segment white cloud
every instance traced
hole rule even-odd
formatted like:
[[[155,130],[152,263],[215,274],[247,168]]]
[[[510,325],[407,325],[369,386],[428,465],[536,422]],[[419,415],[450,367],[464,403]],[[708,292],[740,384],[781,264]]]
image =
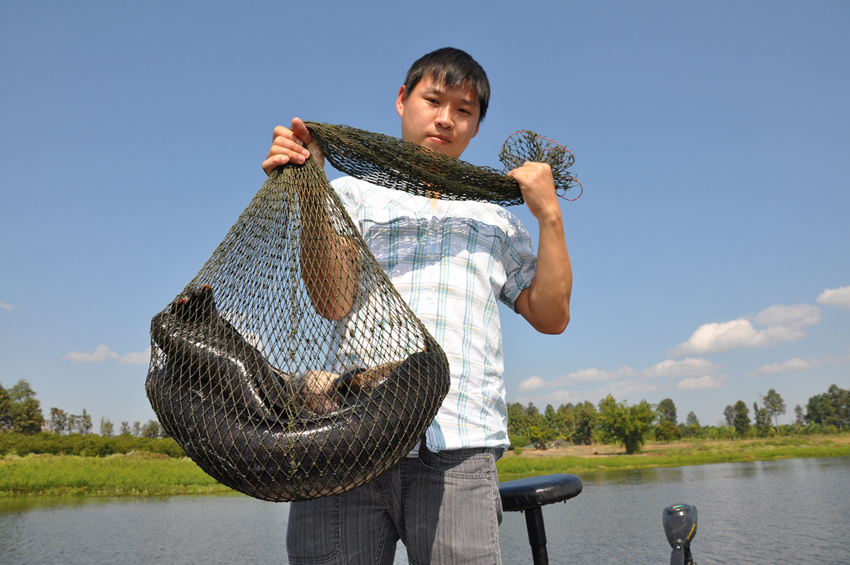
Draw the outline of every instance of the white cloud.
[[[578,383],[597,382],[602,382],[634,375],[636,374],[634,370],[629,367],[622,367],[616,371],[609,371],[595,368],[585,369],[580,369],[569,374],[556,377],[549,382],[538,376],[532,376],[522,381],[518,386],[517,390],[525,392],[549,388],[561,387],[574,385]]]
[[[680,361],[670,360],[663,361],[644,370],[643,375],[649,378],[654,378],[665,377],[669,378],[688,377],[698,376],[713,373],[720,370],[720,366],[703,358],[687,358]]]
[[[559,389],[551,391],[539,396],[531,395],[521,395],[510,401],[525,405],[531,402],[541,408],[549,404],[555,406],[568,403],[576,404],[582,402],[589,401],[595,405],[609,394],[619,399],[665,389],[662,387],[656,386],[646,379],[632,379],[621,381],[615,381],[592,390],[579,390]]]
[[[697,329],[687,341],[677,346],[670,352],[670,356],[717,353],[745,347],[763,347],[793,341],[804,336],[803,327],[816,324],[821,320],[820,309],[816,306],[805,304],[796,305],[776,305],[763,310],[751,320],[742,318],[726,322],[704,324]],[[760,330],[756,325],[763,326]]]
[[[101,344],[92,353],[71,352],[64,356],[65,359],[76,362],[93,363],[101,363],[113,359],[117,359],[122,364],[145,364],[149,363],[151,350],[148,347],[144,352],[130,353],[122,356],[111,350],[108,346]]]
[[[762,374],[770,374],[795,370],[802,370],[812,366],[812,361],[799,358],[793,358],[783,362],[764,365],[758,369],[750,373],[751,376],[756,376]]]
[[[101,344],[91,353],[70,352],[63,358],[77,362],[100,363],[111,359],[118,359],[120,356],[105,345]]]
[[[13,310],[17,308],[13,305],[0,302],[0,309],[5,310]]]
[[[540,404],[575,402],[597,399],[601,399],[610,394],[617,398],[621,398],[675,388],[682,390],[717,388],[729,377],[725,375],[717,376],[722,367],[704,358],[688,358],[680,360],[666,360],[639,371],[625,365],[613,371],[594,368],[582,369],[547,381],[536,375],[522,381],[516,389],[522,396],[516,400],[524,404],[530,401]],[[588,383],[598,383],[597,388],[591,390],[575,386]],[[665,382],[658,379],[672,379],[674,382]]]
[[[525,396],[518,396],[510,402],[518,402],[526,406],[529,402],[533,402],[537,407],[544,407],[548,404],[555,406],[563,404],[571,403],[575,404],[580,402],[589,401],[594,402],[596,397],[594,392],[587,391],[561,390],[552,391],[544,396],[535,396],[531,395]]]
[[[676,390],[688,390],[711,389],[721,388],[724,382],[728,379],[728,375],[714,376],[688,377],[681,380],[676,386]]]
[[[818,303],[825,305],[840,307],[850,309],[850,286],[843,287],[824,290],[817,298]]]
[[[147,349],[141,352],[131,353],[126,354],[120,358],[119,363],[124,364],[148,364],[150,361],[151,352],[151,348],[149,346]]]
[[[753,377],[757,376],[772,374],[783,372],[804,370],[825,365],[835,365],[847,362],[850,362],[850,356],[840,357],[831,355],[823,357],[807,359],[795,358],[789,359],[783,362],[764,365],[753,371],[748,374]]]
[[[739,319],[728,322],[704,324],[697,329],[685,343],[679,345],[669,353],[673,356],[677,356],[695,353],[699,354],[714,353],[739,347],[756,346],[759,339],[757,330],[749,320]]]
[[[581,369],[569,374],[557,377],[550,383],[554,386],[566,386],[582,382],[600,382],[632,376],[637,374],[631,367],[624,366],[614,371],[609,371],[595,368],[585,369]]]
[[[765,309],[758,313],[753,320],[758,324],[766,327],[768,332],[784,332],[786,331],[802,333],[802,329],[806,326],[812,326],[820,322],[820,308],[807,304],[795,304],[788,306],[783,304],[779,304]]]
[[[521,382],[518,387],[517,390],[522,392],[538,390],[543,388],[547,388],[550,384],[548,383],[538,376],[533,376],[529,378],[522,381]]]
[[[630,396],[654,391],[664,390],[669,387],[656,385],[645,379],[633,379],[623,381],[613,382],[605,386],[598,389],[600,399],[610,394],[616,398],[621,399]]]

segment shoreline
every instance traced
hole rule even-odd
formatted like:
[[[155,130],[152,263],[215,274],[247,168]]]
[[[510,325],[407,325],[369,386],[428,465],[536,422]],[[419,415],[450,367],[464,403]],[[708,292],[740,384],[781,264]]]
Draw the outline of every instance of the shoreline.
[[[95,457],[63,455],[7,455],[0,457],[0,499],[37,496],[52,497],[142,497],[238,493],[216,482],[186,457],[178,458],[147,452],[135,452],[126,454]],[[509,450],[497,463],[500,482],[544,474],[561,473],[580,475],[611,471],[795,458],[850,457],[850,434],[810,436],[788,436],[747,440],[699,440],[645,445],[640,453],[625,456],[622,447],[607,445],[573,446],[544,450],[523,449],[519,455]]]
[[[695,439],[683,440],[672,442],[660,442],[644,444],[640,452],[627,457],[649,457],[691,450],[702,450],[716,448],[724,446],[731,447],[758,449],[762,446],[773,445],[794,446],[830,444],[835,445],[850,445],[850,434],[835,434],[837,435],[787,436],[778,436],[771,438],[764,438],[721,440]],[[530,448],[524,448],[519,457],[550,457],[567,456],[589,458],[609,457],[613,456],[626,457],[622,446],[601,444],[590,445],[570,445],[560,448],[551,448],[543,450]],[[514,457],[509,450],[504,456],[509,457]]]
[[[585,474],[609,471],[687,466],[750,461],[760,461],[793,458],[850,457],[850,434],[834,435],[798,436],[779,436],[772,438],[729,440],[691,440],[668,443],[646,444],[638,454],[626,455],[622,447],[610,445],[568,446],[558,449],[537,450],[525,449],[518,456],[509,451],[499,460],[498,466],[501,482],[532,476],[552,473]]]

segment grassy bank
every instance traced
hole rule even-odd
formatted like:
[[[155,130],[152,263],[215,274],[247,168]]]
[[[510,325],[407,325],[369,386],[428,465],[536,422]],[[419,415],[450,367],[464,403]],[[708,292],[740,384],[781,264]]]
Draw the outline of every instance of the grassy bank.
[[[54,496],[83,494],[89,496],[150,496],[192,494],[207,494],[231,491],[210,477],[188,458],[174,458],[159,454],[135,452],[104,457],[87,457],[64,455],[47,455],[7,456],[0,458],[0,496],[31,495]]]
[[[850,456],[850,435],[831,436],[798,436],[756,440],[702,441],[646,445],[640,453],[633,455],[624,455],[621,448],[609,446],[572,446],[559,450],[536,451],[525,450],[518,456],[508,452],[498,463],[500,481],[504,481],[537,475],[555,473],[583,474],[611,470],[639,469],[778,459]]]
[[[157,496],[232,492],[204,473],[187,457],[176,458],[154,453],[133,452],[102,457],[31,454],[25,456],[11,455],[0,457],[0,496],[39,495],[44,496],[84,495],[89,496]],[[610,446],[573,446],[545,451],[525,450],[519,455],[509,452],[498,462],[500,480],[505,481],[535,475],[554,473],[584,474],[609,470],[636,469],[775,459],[850,456],[850,435],[829,435],[753,440],[684,442],[648,445],[638,455],[624,455],[621,448]]]

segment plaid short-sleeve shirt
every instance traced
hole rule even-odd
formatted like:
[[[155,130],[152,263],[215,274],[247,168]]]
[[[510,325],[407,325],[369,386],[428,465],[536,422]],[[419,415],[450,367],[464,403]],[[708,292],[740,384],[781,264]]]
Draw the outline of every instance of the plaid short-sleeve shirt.
[[[451,388],[425,438],[431,451],[475,447],[507,447],[507,407],[503,376],[502,338],[497,299],[512,307],[521,290],[530,286],[535,274],[536,258],[530,236],[517,218],[500,206],[482,202],[440,200],[434,210],[430,199],[387,188],[345,176],[332,184],[370,249],[400,294],[444,350],[450,364]]]

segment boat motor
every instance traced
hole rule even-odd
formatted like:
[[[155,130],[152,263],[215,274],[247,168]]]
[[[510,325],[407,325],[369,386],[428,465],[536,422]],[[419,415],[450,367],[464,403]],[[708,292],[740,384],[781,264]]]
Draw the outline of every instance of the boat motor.
[[[670,565],[696,565],[690,550],[690,543],[697,531],[697,510],[695,506],[688,504],[677,504],[666,507],[663,513],[663,524],[666,536],[672,548]]]

